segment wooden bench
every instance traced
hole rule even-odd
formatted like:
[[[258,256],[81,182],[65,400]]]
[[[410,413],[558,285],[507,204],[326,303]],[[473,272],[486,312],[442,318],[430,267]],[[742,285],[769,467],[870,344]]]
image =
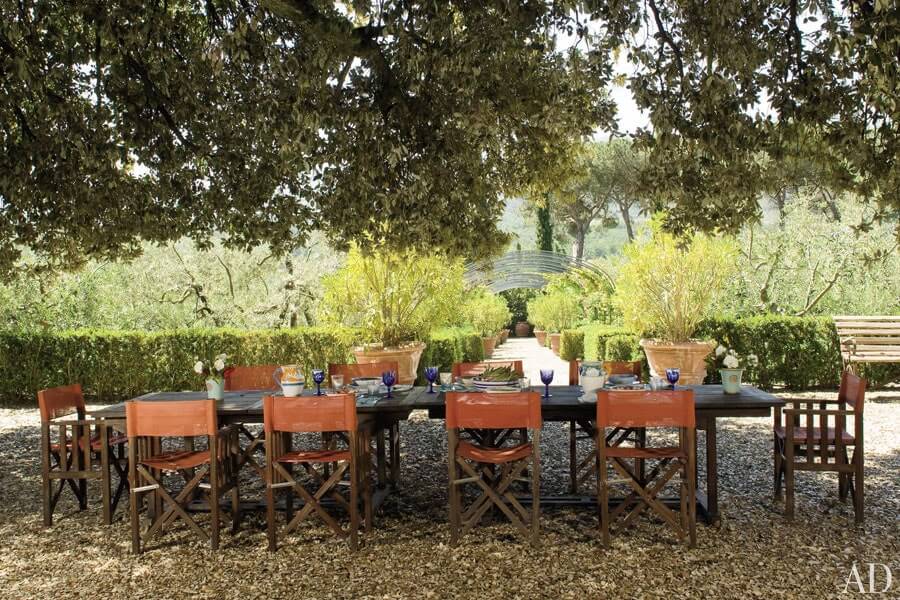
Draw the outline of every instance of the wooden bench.
[[[834,321],[840,343],[842,359],[845,369],[853,371],[853,365],[857,363],[900,363],[900,314],[891,316],[833,316]]]

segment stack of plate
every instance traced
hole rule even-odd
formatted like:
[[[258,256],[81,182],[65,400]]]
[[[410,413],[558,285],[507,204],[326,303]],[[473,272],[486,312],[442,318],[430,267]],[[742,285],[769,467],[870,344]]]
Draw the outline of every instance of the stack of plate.
[[[507,392],[514,391],[518,391],[518,380],[515,379],[507,381],[486,381],[475,377],[472,382],[476,389],[487,392],[498,392],[502,391]]]

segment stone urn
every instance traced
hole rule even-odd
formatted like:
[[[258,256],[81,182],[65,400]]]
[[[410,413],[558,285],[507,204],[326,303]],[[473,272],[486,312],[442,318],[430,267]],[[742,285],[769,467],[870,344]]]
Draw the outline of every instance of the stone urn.
[[[357,363],[363,364],[390,361],[396,361],[398,365],[397,384],[413,384],[416,380],[420,358],[426,346],[425,342],[411,342],[397,347],[385,347],[377,345],[370,345],[354,348],[353,350]]]
[[[546,343],[547,332],[542,330],[534,329],[534,335],[536,338],[539,345],[543,347]]]
[[[549,335],[550,341],[550,347],[553,352],[557,355],[559,355],[561,342],[562,333],[552,333]]]
[[[495,348],[497,341],[497,336],[491,336],[489,337],[482,337],[482,342],[483,348],[484,358],[490,358]]]
[[[650,368],[651,376],[665,378],[666,369],[676,368],[680,370],[679,384],[691,385],[696,384],[702,384],[707,373],[706,366],[706,359],[716,346],[714,342],[698,340],[694,341],[673,343],[647,339],[643,339],[639,342],[646,354]]]
[[[525,321],[518,321],[515,326],[515,333],[516,337],[528,337],[530,332],[530,328],[529,324]]]

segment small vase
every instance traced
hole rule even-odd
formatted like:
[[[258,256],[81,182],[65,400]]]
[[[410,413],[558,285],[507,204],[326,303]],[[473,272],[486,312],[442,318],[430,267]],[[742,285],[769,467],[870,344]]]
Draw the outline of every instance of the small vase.
[[[719,370],[722,380],[723,392],[727,394],[740,394],[741,381],[743,369],[721,369]]]
[[[207,391],[208,395],[208,399],[221,400],[224,398],[224,380],[208,379],[206,382]]]

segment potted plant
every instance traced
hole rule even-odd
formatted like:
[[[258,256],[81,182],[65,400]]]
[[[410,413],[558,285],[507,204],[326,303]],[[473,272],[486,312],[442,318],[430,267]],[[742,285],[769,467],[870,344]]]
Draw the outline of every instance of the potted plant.
[[[701,321],[711,316],[734,264],[735,252],[733,243],[729,240],[698,234],[684,238],[677,238],[654,225],[650,236],[627,245],[623,252],[625,260],[618,279],[614,300],[621,311],[626,327],[645,337],[639,342],[647,356],[652,376],[661,376],[669,368],[679,368],[681,373],[680,381],[686,384],[700,384],[706,376],[706,358],[716,345],[712,341],[694,339],[694,335]]]
[[[527,302],[537,295],[537,290],[526,288],[514,288],[500,292],[500,296],[505,299],[512,315],[510,322],[508,326],[512,327],[516,337],[528,337],[531,332],[531,327],[527,320]]]
[[[719,345],[715,351],[715,356],[712,362],[714,367],[717,367],[722,380],[723,392],[727,394],[736,394],[740,393],[742,374],[745,369],[741,367],[742,360],[747,366],[754,367],[758,365],[758,357],[754,354],[748,354],[743,358],[732,349],[727,349],[723,346]]]
[[[227,365],[227,355],[223,353],[217,356],[211,361],[205,361],[198,359],[194,366],[194,372],[204,378],[208,396],[209,399],[222,400],[224,397],[224,390],[225,378],[227,374],[233,368]]]
[[[345,264],[335,272],[323,278],[323,298],[319,308],[319,320],[324,323],[336,323],[360,328],[367,343],[353,349],[358,363],[397,361],[399,369],[397,383],[410,384],[415,381],[419,361],[425,346],[423,340],[433,328],[451,323],[462,300],[463,287],[461,263],[438,255],[423,256],[414,253],[378,249],[365,254],[355,245],[349,251]]]
[[[482,288],[473,291],[464,306],[463,311],[465,319],[482,337],[483,349],[485,358],[490,357],[496,345],[498,338],[498,333],[501,329],[510,319],[510,313],[506,303],[502,298]]]
[[[550,331],[549,338],[551,350],[558,355],[560,350],[562,331],[574,327],[580,315],[580,306],[576,298],[571,294],[561,291],[555,291],[544,296],[543,307],[547,329]]]
[[[545,346],[547,333],[545,329],[545,325],[547,316],[545,297],[543,294],[530,299],[527,304],[527,309],[528,321],[534,325],[533,332],[540,346]]]

